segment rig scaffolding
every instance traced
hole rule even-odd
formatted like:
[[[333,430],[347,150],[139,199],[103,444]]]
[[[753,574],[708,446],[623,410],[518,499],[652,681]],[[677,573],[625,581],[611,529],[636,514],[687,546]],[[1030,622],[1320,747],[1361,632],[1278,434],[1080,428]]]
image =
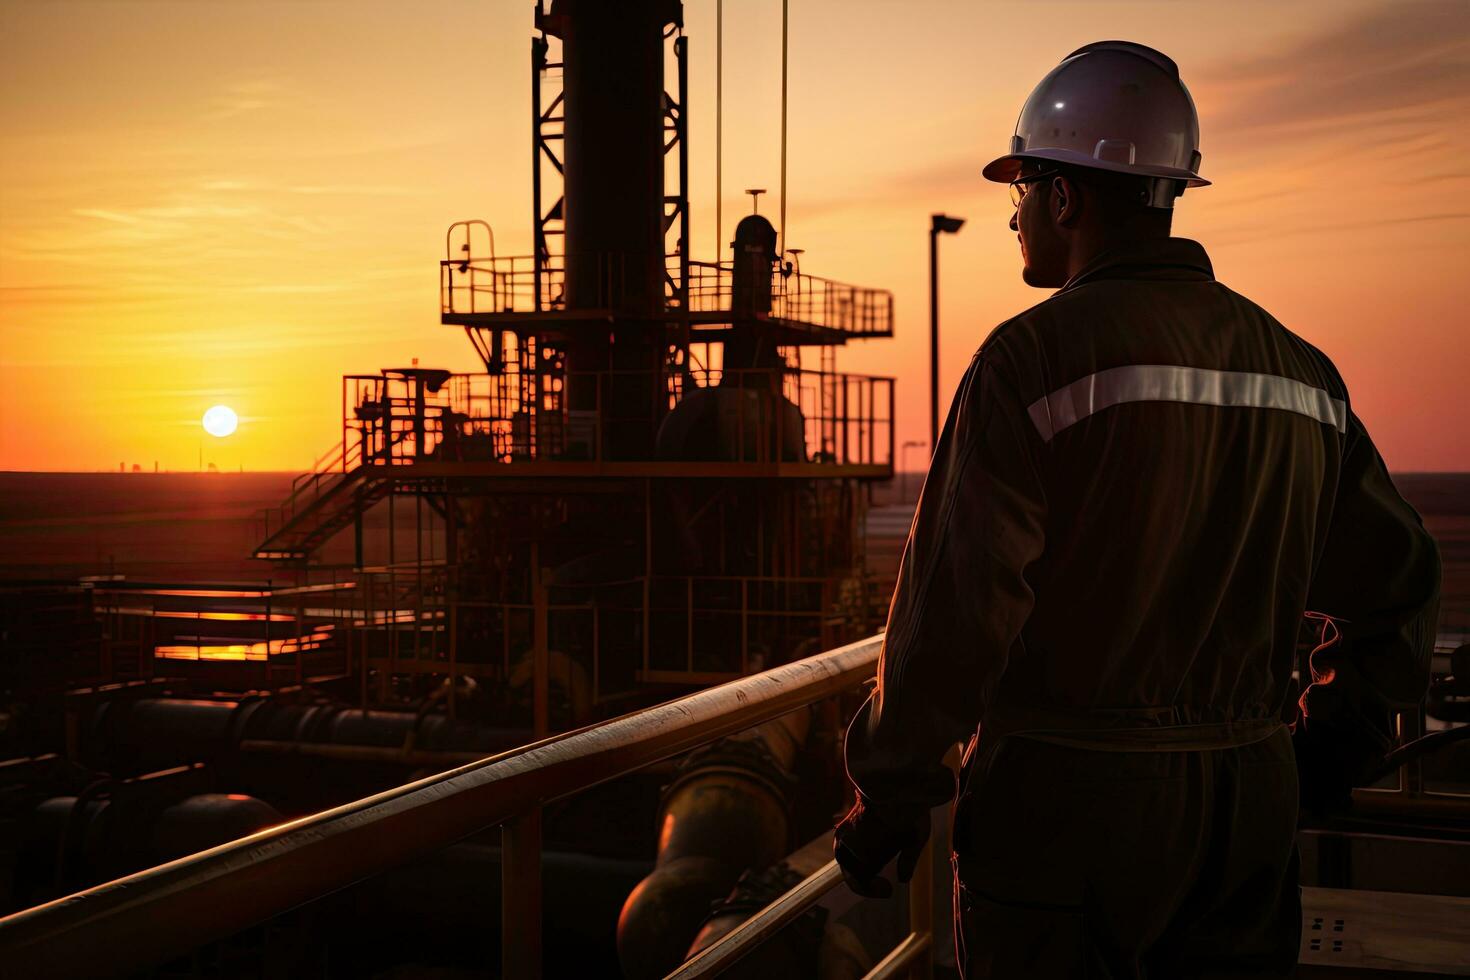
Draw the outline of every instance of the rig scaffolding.
[[[573,727],[678,689],[725,681],[869,634],[884,618],[886,595],[867,568],[863,531],[869,482],[893,477],[894,380],[837,372],[835,349],[851,340],[893,336],[893,295],[802,273],[797,248],[778,255],[776,230],[758,213],[739,222],[729,255],[693,262],[689,253],[686,40],[679,3],[646,1],[614,15],[594,4],[538,5],[532,46],[533,254],[497,256],[491,225],[478,219],[451,224],[440,269],[440,323],[464,330],[485,370],[463,374],[415,365],[343,378],[341,437],[280,506],[262,514],[256,557],[274,562],[298,586],[353,584],[332,593],[339,612],[314,627],[326,647],[350,649],[364,705],[411,700],[442,684],[452,717],[468,684],[500,694],[500,705],[541,733]],[[351,528],[351,555],[333,544]],[[666,62],[675,65],[672,92],[663,83]]]

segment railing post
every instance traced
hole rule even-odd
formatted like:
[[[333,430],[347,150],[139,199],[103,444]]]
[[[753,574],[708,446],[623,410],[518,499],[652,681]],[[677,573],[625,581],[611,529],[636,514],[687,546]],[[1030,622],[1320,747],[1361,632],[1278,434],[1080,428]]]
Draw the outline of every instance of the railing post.
[[[296,639],[295,662],[296,685],[300,688],[304,686],[305,679],[303,646],[306,641],[303,635],[303,628],[305,605],[305,597],[303,592],[298,591],[296,609]],[[269,664],[271,652],[268,644],[265,652],[268,665]]]
[[[268,578],[265,590],[265,644],[267,671],[269,677],[269,662],[271,646],[272,632],[273,584]]]
[[[908,973],[911,980],[931,980],[933,974],[934,864],[935,860],[933,833],[919,857],[912,877],[908,885],[909,893],[910,933],[930,940]],[[930,820],[932,826],[933,816],[931,811]]]
[[[749,577],[741,577],[740,640],[740,670],[742,675],[749,673],[748,655],[749,651],[748,623],[749,617],[749,598],[748,591]]]
[[[894,458],[895,446],[895,384],[892,378],[885,381],[888,395],[887,432],[887,459],[889,467],[893,467],[896,462]],[[933,450],[931,446],[931,455]]]
[[[851,401],[850,397],[851,385],[847,379],[834,379],[833,383],[835,388],[841,392],[840,401],[841,457],[838,461],[843,465],[848,465],[851,461],[852,454],[850,446],[851,436]],[[858,413],[862,413],[862,401],[861,397],[862,385],[859,381]],[[871,460],[864,460],[861,462],[871,462]]]
[[[535,739],[545,738],[549,732],[549,602],[547,585],[551,577],[551,569],[542,567],[538,563],[533,568],[533,717],[533,728]]]
[[[508,980],[539,980],[542,974],[542,951],[541,808],[537,806],[502,825],[502,968],[501,975]]]
[[[775,449],[772,461],[778,465],[784,461],[784,419],[778,407],[778,399],[784,397],[784,373],[776,371],[774,379],[776,383],[772,385],[767,384],[762,386],[763,395],[770,400],[772,405],[773,425],[775,432]],[[798,382],[798,401],[800,396]],[[802,456],[806,456],[803,448]],[[803,443],[805,438],[803,431]]]
[[[642,669],[646,675],[650,668],[651,634],[651,585],[653,570],[652,547],[652,520],[651,479],[644,477],[644,567],[642,587]]]
[[[872,381],[860,382],[859,393],[859,405],[863,402],[862,394],[866,389],[867,398],[866,427],[868,431],[867,448],[867,458],[863,461],[870,465],[876,462],[876,432],[878,420],[877,409],[877,387]]]
[[[737,422],[736,444],[738,448],[737,461],[746,462],[744,435],[744,423],[746,412],[745,388],[743,384],[743,374],[736,373],[737,382],[736,389],[738,411],[736,416]],[[722,384],[723,380],[724,363],[722,359]]]
[[[594,602],[591,609],[592,619],[592,702],[595,706],[600,703],[600,623],[599,606]]]

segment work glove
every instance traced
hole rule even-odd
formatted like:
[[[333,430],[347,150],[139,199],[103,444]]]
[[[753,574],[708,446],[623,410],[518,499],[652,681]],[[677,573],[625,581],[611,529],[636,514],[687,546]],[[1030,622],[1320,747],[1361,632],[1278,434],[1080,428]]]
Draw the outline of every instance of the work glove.
[[[834,855],[851,890],[860,895],[873,898],[889,898],[893,891],[892,883],[879,876],[882,869],[897,856],[897,878],[904,884],[911,879],[921,852],[930,837],[930,818],[927,810],[911,815],[903,815],[867,804],[860,799],[837,826],[834,833]]]
[[[1346,810],[1351,806],[1351,792],[1354,787],[1365,784],[1392,744],[1383,737],[1360,725],[1341,725],[1299,717],[1291,736],[1298,770],[1301,810],[1322,813]]]

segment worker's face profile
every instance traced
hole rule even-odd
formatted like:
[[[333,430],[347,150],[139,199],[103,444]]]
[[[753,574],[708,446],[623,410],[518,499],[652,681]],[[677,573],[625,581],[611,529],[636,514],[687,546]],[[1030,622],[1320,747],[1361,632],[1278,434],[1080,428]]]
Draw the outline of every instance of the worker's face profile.
[[[1060,240],[1051,220],[1050,206],[1053,178],[1029,180],[1024,176],[1017,182],[1016,207],[1010,222],[1011,229],[1017,232],[1023,261],[1022,278],[1027,285],[1040,288],[1057,288],[1066,280]]]

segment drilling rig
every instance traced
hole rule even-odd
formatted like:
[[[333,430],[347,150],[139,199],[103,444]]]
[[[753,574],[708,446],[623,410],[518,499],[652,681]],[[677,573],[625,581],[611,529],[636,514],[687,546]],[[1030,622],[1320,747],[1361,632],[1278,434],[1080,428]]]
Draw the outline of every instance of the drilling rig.
[[[359,602],[350,623],[337,623],[337,643],[350,646],[369,702],[409,700],[440,684],[452,714],[470,685],[540,737],[687,688],[721,682],[868,634],[881,620],[882,596],[866,572],[862,529],[869,482],[893,476],[893,379],[837,373],[836,350],[851,340],[892,337],[894,300],[888,291],[844,285],[803,272],[767,217],[753,213],[739,221],[727,253],[700,262],[691,255],[687,94],[688,45],[678,1],[614,4],[559,0],[537,7],[531,50],[533,254],[497,255],[489,223],[463,220],[449,227],[440,274],[440,323],[464,331],[484,371],[464,374],[414,365],[344,379],[342,441],[271,517],[256,554],[309,581],[324,580],[319,557],[335,536],[352,533],[351,575]],[[369,510],[395,511],[375,560]]]

